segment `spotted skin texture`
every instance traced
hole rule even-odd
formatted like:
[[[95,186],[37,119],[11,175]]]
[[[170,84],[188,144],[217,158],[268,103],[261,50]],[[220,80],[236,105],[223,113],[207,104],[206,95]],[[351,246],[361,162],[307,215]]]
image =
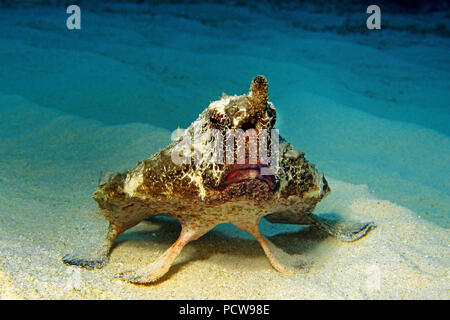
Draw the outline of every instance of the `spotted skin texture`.
[[[156,260],[136,270],[119,273],[120,278],[128,282],[145,284],[155,282],[167,272],[185,245],[197,239],[221,223],[231,223],[253,235],[261,245],[274,268],[280,272],[293,273],[305,271],[307,263],[302,262],[291,265],[285,262],[287,254],[278,248],[260,233],[258,226],[261,218],[265,217],[269,222],[292,224],[313,225],[344,241],[354,241],[365,235],[375,225],[371,223],[334,222],[312,214],[315,207],[331,190],[324,176],[316,170],[315,166],[306,160],[304,153],[297,150],[280,136],[278,146],[278,166],[271,175],[262,174],[261,168],[267,168],[268,164],[259,159],[250,159],[251,146],[263,143],[257,134],[265,130],[272,130],[276,121],[276,109],[268,99],[268,83],[264,75],[253,78],[249,94],[229,96],[225,94],[218,100],[211,103],[178,139],[146,160],[141,161],[131,170],[111,176],[100,184],[93,197],[110,226],[104,242],[87,257],[65,256],[62,260],[67,264],[77,265],[87,268],[104,267],[115,238],[127,229],[152,216],[165,215],[180,221],[182,228],[179,239]],[[255,139],[244,138],[246,143],[226,145],[227,132],[233,129],[256,133]],[[231,155],[232,163],[225,161],[210,161],[212,157],[220,158],[216,149],[211,148],[211,143],[218,143],[220,147]],[[226,138],[222,140],[210,137],[211,129],[221,133]],[[239,147],[245,149],[245,162],[237,161]],[[269,134],[266,142],[268,153],[275,152],[271,149],[274,142]],[[186,160],[182,163],[173,161],[173,153]],[[190,142],[189,148],[180,148],[181,142]]]

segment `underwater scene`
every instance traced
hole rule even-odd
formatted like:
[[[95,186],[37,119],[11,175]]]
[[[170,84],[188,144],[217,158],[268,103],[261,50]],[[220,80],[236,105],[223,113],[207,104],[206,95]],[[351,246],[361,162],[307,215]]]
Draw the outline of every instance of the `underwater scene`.
[[[448,1],[271,1],[234,0],[224,1],[124,1],[0,0],[0,299],[297,299],[449,299],[450,157],[450,6]]]

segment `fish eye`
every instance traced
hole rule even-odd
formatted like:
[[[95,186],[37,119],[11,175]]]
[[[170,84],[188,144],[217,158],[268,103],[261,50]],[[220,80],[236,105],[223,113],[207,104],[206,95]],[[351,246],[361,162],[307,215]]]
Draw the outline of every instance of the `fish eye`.
[[[211,116],[210,118],[210,122],[214,124],[217,124],[219,122],[218,119],[215,118]]]
[[[220,114],[219,116],[216,112],[212,112],[209,119],[212,124],[218,124],[220,121]]]

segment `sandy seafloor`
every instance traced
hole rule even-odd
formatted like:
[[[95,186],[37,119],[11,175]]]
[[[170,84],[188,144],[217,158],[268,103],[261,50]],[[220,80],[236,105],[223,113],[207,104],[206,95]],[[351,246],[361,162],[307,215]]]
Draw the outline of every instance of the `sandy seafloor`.
[[[449,116],[450,89],[449,38],[434,32],[431,23],[442,16],[386,16],[397,29],[357,33],[344,17],[318,12],[259,9],[213,5],[169,5],[151,6],[113,5],[82,11],[82,31],[68,31],[65,27],[66,11],[56,8],[26,9],[0,9],[0,299],[174,299],[449,299],[449,191],[450,135]],[[63,254],[86,250],[101,239],[107,225],[101,216],[95,215],[96,203],[91,199],[100,171],[124,171],[169,143],[172,130],[189,125],[206,106],[222,94],[245,94],[252,76],[263,73],[269,79],[271,100],[277,108],[280,133],[326,173],[333,191],[315,211],[363,221],[372,220],[379,226],[366,237],[354,243],[344,243],[307,227],[262,224],[262,231],[288,253],[303,255],[313,263],[307,274],[283,275],[274,271],[255,239],[231,226],[222,225],[186,247],[166,277],[152,286],[135,286],[116,279],[115,274],[152,261],[176,240],[180,227],[172,220],[145,221],[119,237],[108,264],[103,270],[90,271],[61,264]],[[349,17],[365,25],[365,15]],[[414,24],[418,33],[403,27]]]

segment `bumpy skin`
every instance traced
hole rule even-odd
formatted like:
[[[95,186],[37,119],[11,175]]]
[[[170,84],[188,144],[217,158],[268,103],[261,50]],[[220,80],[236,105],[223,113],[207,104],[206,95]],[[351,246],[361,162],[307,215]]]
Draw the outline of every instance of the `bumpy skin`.
[[[263,175],[261,169],[268,166],[261,161],[246,159],[246,163],[238,164],[216,163],[207,160],[217,155],[210,145],[214,139],[209,134],[213,128],[225,136],[228,129],[254,129],[256,133],[273,128],[276,120],[276,112],[273,104],[268,101],[268,82],[262,75],[253,79],[249,94],[238,96],[224,96],[210,104],[178,139],[146,160],[139,162],[134,169],[111,176],[95,190],[94,198],[105,217],[111,225],[103,243],[87,257],[65,256],[63,262],[88,268],[101,267],[106,263],[109,252],[114,240],[119,234],[143,220],[153,215],[166,215],[179,220],[182,226],[180,237],[160,258],[139,270],[133,270],[119,275],[122,279],[135,283],[150,283],[158,279],[168,271],[183,247],[190,241],[198,238],[220,223],[230,223],[252,234],[260,243],[275,269],[287,273],[293,273],[306,266],[304,262],[294,265],[288,265],[284,262],[286,253],[277,248],[258,231],[258,223],[263,216],[270,222],[280,223],[314,225],[345,241],[353,241],[363,236],[373,227],[374,223],[350,223],[330,221],[312,214],[316,204],[331,191],[326,180],[305,158],[304,154],[280,137],[278,148],[279,165],[274,175]],[[183,164],[173,163],[173,152],[179,156],[193,156]],[[182,141],[192,141],[192,148],[180,148]],[[250,139],[244,145],[249,156]],[[269,149],[273,142],[269,135],[268,141]],[[226,148],[224,139],[222,147]]]

